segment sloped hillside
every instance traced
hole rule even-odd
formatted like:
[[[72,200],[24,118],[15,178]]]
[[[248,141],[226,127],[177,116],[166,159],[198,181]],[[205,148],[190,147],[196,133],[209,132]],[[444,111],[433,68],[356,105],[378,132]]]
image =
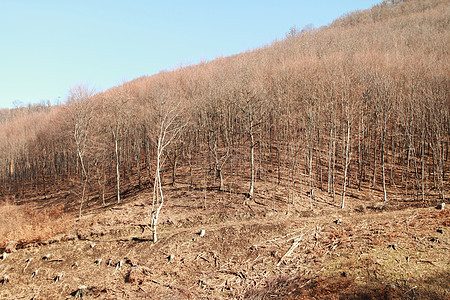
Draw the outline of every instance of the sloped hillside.
[[[68,298],[83,295],[88,298],[255,298],[368,298],[445,299],[449,297],[448,228],[450,223],[447,206],[449,187],[449,39],[450,17],[448,0],[413,0],[394,3],[386,1],[369,10],[351,13],[322,28],[289,33],[285,39],[256,50],[134,80],[100,93],[83,84],[72,89],[66,103],[58,106],[37,105],[1,112],[0,133],[0,254],[5,252],[0,261],[0,298]]]
[[[46,241],[22,245],[0,261],[0,299],[32,298],[37,299],[72,299],[79,293],[86,299],[263,299],[272,298],[295,299],[447,299],[450,279],[448,253],[450,238],[450,217],[448,209],[440,210],[433,207],[400,209],[396,204],[376,208],[377,201],[350,198],[349,205],[355,208],[342,211],[336,204],[319,199],[313,210],[308,209],[306,196],[286,214],[285,202],[272,195],[263,198],[264,205],[253,203],[243,207],[241,195],[225,195],[216,190],[206,191],[206,206],[203,191],[193,191],[187,196],[188,184],[165,189],[168,201],[161,219],[158,242],[153,244],[152,231],[149,227],[151,192],[123,198],[124,204],[93,208],[71,229]],[[280,210],[272,209],[273,204]]]

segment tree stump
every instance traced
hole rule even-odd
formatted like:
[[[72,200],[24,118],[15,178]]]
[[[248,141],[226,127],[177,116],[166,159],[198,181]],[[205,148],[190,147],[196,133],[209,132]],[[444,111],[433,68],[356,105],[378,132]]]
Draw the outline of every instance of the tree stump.
[[[87,287],[84,285],[80,285],[77,290],[73,293],[72,293],[75,298],[76,299],[80,299],[86,295],[87,291]]]

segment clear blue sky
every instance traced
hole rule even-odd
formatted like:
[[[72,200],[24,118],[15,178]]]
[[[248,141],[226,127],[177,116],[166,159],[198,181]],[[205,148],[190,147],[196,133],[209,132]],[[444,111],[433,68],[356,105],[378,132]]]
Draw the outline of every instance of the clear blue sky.
[[[79,83],[86,83],[100,91],[144,75],[151,75],[163,70],[170,70],[182,64],[187,65],[260,47],[284,36],[293,25],[300,29],[310,23],[317,27],[328,24],[337,17],[354,10],[370,8],[382,0],[318,0],[314,1],[290,0],[229,0],[223,1],[205,0],[167,1],[116,0],[0,0],[0,107],[13,107],[13,101],[18,100],[25,104],[50,100],[53,104],[59,98],[64,102],[69,88]]]

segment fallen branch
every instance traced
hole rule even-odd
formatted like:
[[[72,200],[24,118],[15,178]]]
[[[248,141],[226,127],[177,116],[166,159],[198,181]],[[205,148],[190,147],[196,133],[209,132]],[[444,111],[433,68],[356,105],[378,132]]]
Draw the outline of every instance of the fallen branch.
[[[220,273],[223,273],[233,275],[240,278],[244,279],[246,278],[245,274],[241,271],[239,273],[237,272],[232,271],[228,270],[219,270]]]
[[[280,237],[277,237],[273,239],[265,241],[265,243],[273,242],[277,242],[276,241],[284,239],[288,237],[296,234],[302,231],[303,230],[305,229],[303,228],[298,230],[297,230],[293,232],[292,232]],[[292,239],[296,239],[295,238],[291,238],[286,241],[288,241]]]
[[[287,257],[291,255],[293,251],[297,248],[303,236],[303,234],[296,238],[295,237],[293,244],[290,248],[283,256],[279,261],[276,266],[277,267],[281,264],[285,257]]]
[[[199,258],[209,263],[210,263],[210,261],[202,256],[203,252],[202,254],[197,255],[195,259],[194,260],[194,261],[198,259]]]
[[[178,290],[184,293],[185,292],[182,288],[176,287],[172,285],[165,283],[160,282],[153,279],[150,279],[150,281],[154,283],[171,289]]]
[[[437,265],[433,262],[428,260],[417,260],[417,262],[426,263],[428,263],[435,266]]]

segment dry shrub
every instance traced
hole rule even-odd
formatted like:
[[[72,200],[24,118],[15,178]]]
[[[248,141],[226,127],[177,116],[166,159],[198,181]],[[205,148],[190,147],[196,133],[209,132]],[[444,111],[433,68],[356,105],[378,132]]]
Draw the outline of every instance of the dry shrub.
[[[19,244],[24,244],[32,242],[39,242],[44,241],[57,234],[65,231],[69,226],[69,222],[64,216],[62,208],[59,205],[48,209],[34,209],[26,205],[16,205],[8,203],[4,203],[0,205],[0,248],[5,248],[8,241],[15,241]]]

